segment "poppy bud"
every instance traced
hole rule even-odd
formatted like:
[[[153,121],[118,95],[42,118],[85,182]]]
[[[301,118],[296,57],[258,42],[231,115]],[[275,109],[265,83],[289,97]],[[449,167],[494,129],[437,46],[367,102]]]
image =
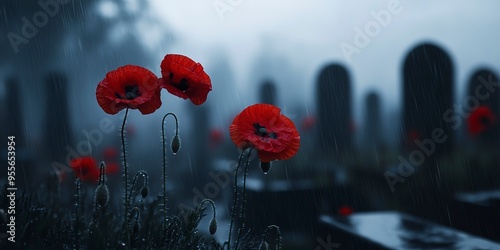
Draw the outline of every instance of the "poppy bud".
[[[213,218],[210,223],[209,226],[209,231],[211,235],[214,235],[216,233],[217,229],[217,222],[215,218]]]
[[[271,162],[261,162],[260,165],[261,169],[265,175],[266,174],[267,174],[271,167]]]
[[[178,135],[176,135],[172,138],[171,147],[172,151],[174,155],[179,151],[181,144],[180,139]]]
[[[140,227],[138,220],[135,220],[132,227],[132,233],[135,234],[139,231]]]
[[[95,203],[101,207],[105,206],[107,203],[109,199],[109,193],[107,185],[103,184],[101,184],[96,188],[95,195]]]
[[[141,194],[144,199],[148,194],[148,190],[147,186],[143,186],[141,190]]]
[[[259,250],[268,250],[269,248],[269,246],[267,242],[263,241],[262,241],[259,247]]]

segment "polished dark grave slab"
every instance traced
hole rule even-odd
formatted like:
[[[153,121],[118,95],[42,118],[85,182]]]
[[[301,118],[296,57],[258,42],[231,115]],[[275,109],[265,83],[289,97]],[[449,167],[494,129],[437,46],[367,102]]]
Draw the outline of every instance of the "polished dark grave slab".
[[[486,190],[488,191],[470,192],[460,192],[455,195],[454,214],[455,219],[453,222],[453,226],[468,232],[498,241],[500,241],[500,190]]]
[[[490,191],[474,192],[465,192],[457,193],[456,195],[456,199],[461,202],[473,205],[487,207],[498,207],[500,204],[500,190],[488,190]]]
[[[343,182],[334,177],[332,183],[326,184],[321,184],[313,179],[279,180],[272,180],[264,181],[262,176],[256,177],[248,177],[247,182],[245,220],[245,227],[252,230],[255,235],[261,235],[264,230],[270,225],[275,225],[279,226],[282,232],[289,235],[282,238],[286,241],[300,241],[309,247],[311,244],[315,244],[315,238],[318,233],[318,215],[325,213],[336,213],[340,207],[346,204],[353,207],[357,211],[360,209],[365,209],[368,205],[366,204],[367,198],[348,185],[338,185]],[[240,225],[238,217],[235,224]],[[308,239],[303,239],[304,235]]]
[[[346,217],[323,215],[319,217],[322,228],[322,233],[329,236],[328,240],[340,245],[341,248],[348,249],[396,249],[400,250],[409,249],[437,249],[472,250],[487,250],[500,249],[500,244],[489,240],[468,234],[457,230],[432,223],[413,216],[398,212],[390,211],[382,212],[356,213]]]

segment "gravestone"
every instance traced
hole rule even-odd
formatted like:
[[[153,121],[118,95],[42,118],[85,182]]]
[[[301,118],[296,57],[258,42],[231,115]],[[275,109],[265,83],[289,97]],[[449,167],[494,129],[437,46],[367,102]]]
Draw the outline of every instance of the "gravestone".
[[[469,114],[475,110],[480,106],[484,106],[490,109],[494,116],[495,123],[488,125],[488,129],[476,136],[469,135],[469,139],[472,139],[474,148],[498,148],[500,143],[500,91],[495,91],[498,86],[499,79],[493,71],[485,68],[482,68],[475,71],[471,76],[468,82],[467,93],[463,102],[464,106],[464,110],[466,114]],[[466,118],[463,125],[467,126],[467,120]]]
[[[210,181],[209,177],[207,173],[212,169],[211,163],[212,164],[210,152],[208,149],[209,145],[209,125],[210,109],[208,104],[197,106],[195,106],[189,103],[192,116],[193,125],[191,133],[190,144],[186,150],[191,150],[190,156],[193,166],[193,170],[192,174],[194,183],[202,190],[203,186]],[[181,125],[183,121],[179,121]]]
[[[317,80],[317,87],[316,92],[318,120],[318,139],[319,147],[322,153],[330,155],[330,154],[337,155],[344,153],[351,149],[352,144],[351,111],[351,94],[350,77],[346,68],[339,64],[331,64],[326,66],[321,70]]]
[[[272,105],[276,105],[277,93],[276,87],[274,83],[270,80],[265,80],[261,86],[260,89],[260,103],[270,104]]]
[[[451,205],[452,191],[444,185],[441,179],[441,169],[451,167],[440,163],[441,159],[453,153],[455,131],[452,127],[454,124],[450,118],[456,115],[453,106],[453,89],[454,77],[452,60],[444,50],[434,44],[422,43],[411,49],[404,59],[403,72],[403,116],[402,121],[403,143],[403,150],[397,158],[397,173],[399,177],[398,182],[402,182],[403,191],[398,191],[398,186],[396,185],[395,197],[400,200],[402,204],[408,204],[405,211],[446,225],[450,223],[448,211]],[[416,192],[426,194],[415,200]]]
[[[60,72],[55,71],[48,73],[45,77],[45,97],[46,95],[44,118],[44,128],[43,132],[44,138],[43,143],[46,150],[46,156],[50,162],[56,161],[61,162],[66,162],[67,147],[69,147],[76,151],[81,156],[87,155],[91,149],[89,145],[81,145],[81,147],[73,144],[72,137],[72,131],[69,116],[69,109],[67,89],[68,81],[66,75]]]
[[[445,51],[437,46],[429,43],[423,43],[412,49],[407,55],[404,61],[403,72],[403,127],[404,143],[406,151],[421,150],[415,140],[421,141],[433,138],[432,133],[441,132],[441,138],[447,137],[444,141],[435,143],[435,150],[430,150],[429,154],[426,152],[427,157],[435,157],[444,152],[448,152],[453,149],[454,141],[454,130],[450,127],[454,124],[446,117],[453,114],[453,97],[453,84],[454,80],[453,65],[451,59]]]

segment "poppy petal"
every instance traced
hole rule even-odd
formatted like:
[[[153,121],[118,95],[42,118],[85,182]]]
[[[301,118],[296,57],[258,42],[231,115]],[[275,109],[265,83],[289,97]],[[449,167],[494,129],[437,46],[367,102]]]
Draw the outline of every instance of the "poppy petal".
[[[300,146],[300,137],[294,124],[289,118],[280,113],[280,109],[272,105],[266,104],[256,104],[246,108],[239,114],[235,118],[230,126],[230,137],[237,147],[244,149],[251,146],[257,149],[259,157],[261,161],[268,162],[274,160],[281,160],[288,159],[296,154]]]
[[[98,181],[99,176],[100,172],[96,162],[95,159],[89,156],[85,156],[87,157],[81,157],[73,159],[70,163],[70,165],[74,172],[76,176],[82,180],[83,181],[90,182],[94,182]]]
[[[183,99],[190,99],[193,104],[200,105],[206,101],[208,94],[212,89],[211,80],[204,70],[202,65],[183,55],[171,54],[167,54],[162,61],[161,66],[162,77],[161,84],[163,88],[167,89],[168,92]]]
[[[150,71],[142,67],[134,65],[125,65],[107,73],[105,78],[98,84],[96,91],[97,102],[106,113],[111,114],[115,114],[125,108],[139,109],[143,115],[152,113],[161,106],[160,93],[161,88],[157,77]]]
[[[496,118],[494,114],[491,109],[487,106],[479,106],[479,107],[472,111],[467,119],[468,131],[472,136],[475,136],[491,128],[496,122]]]

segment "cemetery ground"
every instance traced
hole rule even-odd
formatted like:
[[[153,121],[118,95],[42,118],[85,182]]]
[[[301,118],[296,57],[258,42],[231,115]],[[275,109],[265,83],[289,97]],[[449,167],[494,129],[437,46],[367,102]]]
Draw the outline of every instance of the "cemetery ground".
[[[413,174],[394,185],[394,193],[383,174],[385,170],[397,172],[397,153],[388,150],[377,157],[364,153],[348,153],[338,158],[343,160],[334,160],[326,156],[300,157],[287,163],[281,162],[275,164],[261,185],[257,183],[263,174],[258,171],[249,171],[246,227],[254,229],[249,236],[255,247],[260,243],[263,230],[269,224],[279,225],[282,235],[283,249],[298,249],[327,242],[340,244],[339,248],[352,249],[347,245],[362,241],[351,235],[340,232],[333,233],[321,223],[320,217],[325,215],[347,218],[352,215],[374,212],[398,211],[443,226],[494,241],[500,242],[498,231],[500,226],[496,222],[500,217],[498,197],[480,198],[479,192],[496,188],[500,172],[497,167],[499,158],[487,152],[475,153],[465,150],[457,150],[426,162],[415,168]],[[116,201],[100,214],[95,214],[92,203],[93,189],[81,186],[81,200],[79,213],[75,206],[76,192],[73,183],[66,182],[56,185],[58,176],[53,176],[44,183],[38,183],[40,190],[20,193],[16,196],[17,211],[16,223],[17,229],[16,239],[26,246],[48,246],[69,248],[75,244],[94,246],[114,240],[100,238],[105,235],[111,238],[120,236],[112,234],[113,225],[120,222],[120,196],[111,199]],[[208,249],[217,248],[213,241],[224,236],[210,236],[206,228],[211,212],[203,209],[191,213],[186,209],[180,211],[173,205],[169,207],[174,223],[169,236],[155,235],[154,208],[162,198],[151,193],[145,200],[137,193],[135,204],[149,212],[143,213],[136,241],[137,247],[160,245],[159,240],[170,240],[171,246],[187,246],[191,244],[200,244]],[[222,195],[213,198],[219,208],[231,204],[225,199],[231,196],[232,185],[221,187]],[[85,234],[95,226],[86,222],[95,221],[95,216],[110,218],[102,221],[97,230],[105,232]],[[219,211],[218,219],[221,231],[228,218],[227,212]],[[109,186],[111,191],[119,189],[121,184],[117,179],[110,178]],[[168,198],[175,204],[179,204],[179,193]],[[172,236],[179,237],[184,242],[175,242]],[[286,168],[302,169],[287,173]],[[2,230],[7,231],[6,223],[2,221]],[[1,207],[5,207],[6,199],[2,199]],[[211,194],[202,192],[201,198]],[[192,232],[196,237],[190,238]],[[183,194],[187,197],[194,194]],[[185,204],[191,204],[189,199]]]

